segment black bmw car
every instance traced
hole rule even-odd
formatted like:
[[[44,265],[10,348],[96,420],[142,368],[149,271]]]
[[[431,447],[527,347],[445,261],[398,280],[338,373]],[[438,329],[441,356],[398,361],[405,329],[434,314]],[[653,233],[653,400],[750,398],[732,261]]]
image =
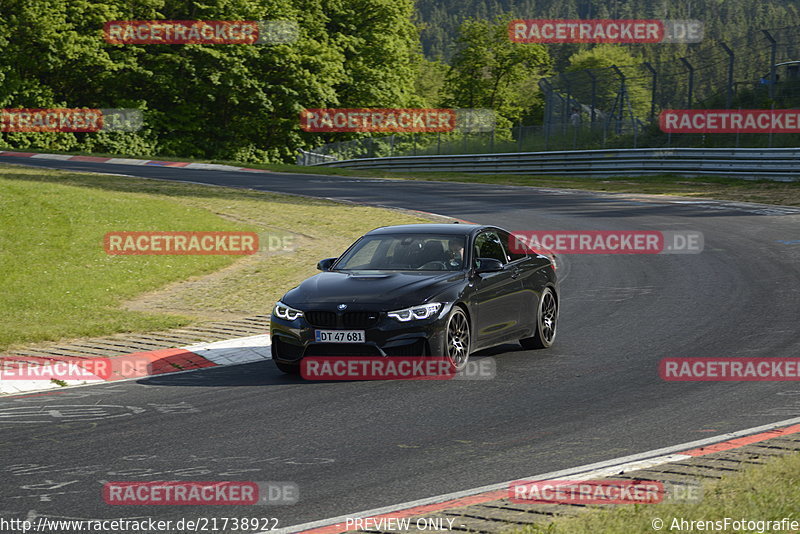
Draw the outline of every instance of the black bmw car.
[[[471,352],[512,341],[519,341],[525,349],[550,347],[555,339],[558,315],[559,297],[555,258],[541,254],[520,244],[516,246],[510,233],[497,227],[465,224],[417,224],[377,228],[361,237],[338,258],[328,258],[317,263],[321,273],[307,279],[286,294],[274,307],[271,318],[272,357],[279,370],[297,374],[302,358],[313,356],[443,356],[448,358],[456,369],[464,368]]]

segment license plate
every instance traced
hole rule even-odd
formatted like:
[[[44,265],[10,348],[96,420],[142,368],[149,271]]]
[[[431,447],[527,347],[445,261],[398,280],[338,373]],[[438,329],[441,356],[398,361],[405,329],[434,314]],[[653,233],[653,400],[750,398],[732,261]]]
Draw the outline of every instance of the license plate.
[[[365,343],[365,330],[315,330],[315,338],[316,342],[341,343]]]

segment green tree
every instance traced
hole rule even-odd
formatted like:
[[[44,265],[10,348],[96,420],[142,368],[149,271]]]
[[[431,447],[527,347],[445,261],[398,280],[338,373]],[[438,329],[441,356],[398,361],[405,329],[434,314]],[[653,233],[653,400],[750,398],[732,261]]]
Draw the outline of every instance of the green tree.
[[[430,61],[420,56],[417,65],[415,80],[415,92],[419,100],[419,105],[423,107],[438,107],[446,98],[444,91],[445,80],[448,70],[448,66],[440,61]]]
[[[560,78],[562,91],[568,89],[571,96],[583,104],[590,105],[592,101],[592,75],[595,81],[595,98],[597,109],[601,112],[610,113],[613,109],[618,116],[621,112],[627,117],[630,110],[638,118],[644,118],[650,109],[651,97],[648,87],[650,78],[641,65],[644,60],[635,56],[626,49],[614,44],[602,44],[592,48],[580,51],[570,56],[566,74]],[[625,99],[620,97],[624,90]]]
[[[446,104],[461,108],[487,108],[495,111],[498,119],[498,128],[505,128],[519,121],[527,110],[523,104],[531,86],[522,83],[544,75],[549,69],[552,61],[543,45],[514,43],[508,38],[508,17],[499,17],[493,21],[471,19],[462,23],[456,40],[457,46],[445,83],[445,91],[449,96]]]
[[[293,161],[297,149],[317,145],[328,137],[299,130],[300,110],[317,107],[404,107],[415,102],[415,77],[420,53],[417,27],[413,24],[413,0],[221,0],[213,3],[191,0],[0,0],[0,107],[54,107],[137,108],[144,111],[147,127],[138,133],[89,133],[83,134],[1,133],[0,144],[20,148],[91,150],[133,154],[266,161]],[[168,45],[164,44],[118,45],[105,42],[102,32],[104,22],[111,20],[291,20],[300,26],[298,41],[275,45]]]

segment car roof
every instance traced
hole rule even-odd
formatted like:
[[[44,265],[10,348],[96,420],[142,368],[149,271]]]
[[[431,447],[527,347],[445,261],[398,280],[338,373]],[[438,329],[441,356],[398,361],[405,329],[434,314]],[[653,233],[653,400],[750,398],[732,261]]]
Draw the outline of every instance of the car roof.
[[[422,234],[467,235],[487,227],[486,225],[466,224],[425,224],[415,224],[388,226],[375,229],[365,235],[393,234],[406,233]]]

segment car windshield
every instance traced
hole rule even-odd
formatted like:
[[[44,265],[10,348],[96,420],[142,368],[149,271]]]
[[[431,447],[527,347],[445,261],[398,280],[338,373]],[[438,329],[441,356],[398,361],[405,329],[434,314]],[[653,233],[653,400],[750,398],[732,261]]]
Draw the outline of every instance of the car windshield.
[[[424,234],[404,234],[381,234],[363,237],[356,245],[344,254],[335,265],[335,270],[360,270],[447,271],[461,271],[464,267],[464,256],[466,236]]]

